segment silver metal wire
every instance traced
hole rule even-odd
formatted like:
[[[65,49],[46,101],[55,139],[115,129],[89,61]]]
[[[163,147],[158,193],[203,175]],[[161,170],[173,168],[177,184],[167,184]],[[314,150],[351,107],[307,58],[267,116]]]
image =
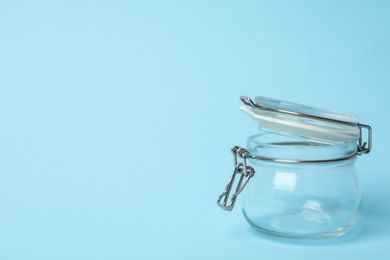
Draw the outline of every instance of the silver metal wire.
[[[255,172],[253,168],[247,165],[246,160],[246,156],[249,152],[247,150],[238,146],[234,146],[231,150],[234,156],[234,164],[235,164],[233,173],[227,184],[225,189],[223,193],[219,196],[217,200],[217,204],[223,209],[229,211],[233,209],[237,196],[241,193],[251,177],[253,177]],[[229,205],[228,200],[235,178],[237,174],[241,174],[234,194],[231,197]],[[243,159],[242,163],[237,163],[237,156]],[[223,202],[221,203],[222,198]]]

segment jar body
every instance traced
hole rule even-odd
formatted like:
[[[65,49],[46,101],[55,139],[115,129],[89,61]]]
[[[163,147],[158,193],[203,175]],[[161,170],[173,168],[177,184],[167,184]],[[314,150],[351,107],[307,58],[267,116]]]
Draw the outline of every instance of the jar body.
[[[360,210],[361,196],[356,176],[354,164],[356,156],[345,160],[316,163],[285,163],[252,159],[248,160],[248,164],[255,169],[255,173],[245,188],[242,211],[247,221],[255,228],[262,233],[279,237],[299,239],[318,239],[339,236],[345,233],[356,221]],[[337,158],[341,154],[353,154],[353,143],[331,144],[317,144],[289,139],[278,142],[263,142],[270,134],[261,134],[248,138],[248,149],[251,154],[257,153],[261,156],[273,156],[273,153],[280,154],[298,160],[318,158],[329,158],[334,154]],[[275,134],[271,137],[275,140]]]

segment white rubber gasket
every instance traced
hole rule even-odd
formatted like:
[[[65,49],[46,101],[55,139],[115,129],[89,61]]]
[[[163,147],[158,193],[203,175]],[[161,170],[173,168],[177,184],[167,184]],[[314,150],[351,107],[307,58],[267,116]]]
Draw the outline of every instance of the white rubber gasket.
[[[352,138],[359,138],[360,134],[359,128],[355,126],[349,126],[326,122],[318,120],[299,118],[292,116],[288,116],[282,115],[278,112],[262,111],[259,109],[253,109],[251,110],[241,105],[240,109],[247,113],[250,117],[256,121],[261,129],[271,130],[307,139],[314,139],[322,141],[343,141]]]

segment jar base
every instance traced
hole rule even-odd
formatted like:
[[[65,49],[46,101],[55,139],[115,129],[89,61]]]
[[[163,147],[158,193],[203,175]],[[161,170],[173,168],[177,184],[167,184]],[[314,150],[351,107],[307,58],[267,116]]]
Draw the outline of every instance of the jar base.
[[[247,215],[244,209],[242,211],[244,216],[247,221],[254,229],[263,234],[279,238],[299,240],[320,240],[338,237],[344,235],[356,223],[359,213],[350,221],[342,226],[337,228],[331,228],[330,226],[329,219],[315,217],[291,216],[285,216],[271,217],[267,219],[263,218],[260,226],[254,223]]]

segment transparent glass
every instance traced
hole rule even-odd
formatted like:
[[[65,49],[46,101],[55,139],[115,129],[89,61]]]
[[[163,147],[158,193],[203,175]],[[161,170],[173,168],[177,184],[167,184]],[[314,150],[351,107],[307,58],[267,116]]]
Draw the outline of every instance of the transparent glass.
[[[265,161],[257,159],[249,159],[247,163],[255,169],[255,173],[246,186],[244,194],[242,211],[248,223],[261,233],[278,237],[297,239],[321,239],[339,236],[345,234],[356,221],[358,217],[361,203],[361,196],[356,176],[354,165],[356,158],[356,139],[351,139],[335,143],[321,143],[273,134],[266,133],[254,135],[249,138],[247,148],[251,155],[280,159],[309,160],[322,160],[337,159],[352,156],[352,158],[335,162],[317,163],[281,163]]]

